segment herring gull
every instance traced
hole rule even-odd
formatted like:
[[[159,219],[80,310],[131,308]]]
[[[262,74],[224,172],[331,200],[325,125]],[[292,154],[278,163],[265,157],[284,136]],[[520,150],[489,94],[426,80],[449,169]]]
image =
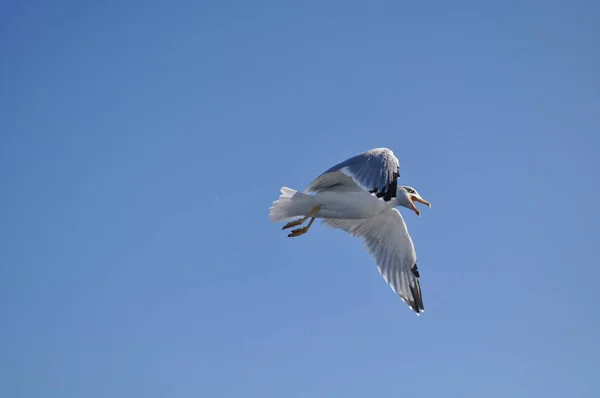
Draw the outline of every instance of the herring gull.
[[[316,218],[321,218],[326,226],[345,231],[361,240],[365,248],[375,260],[379,271],[385,281],[400,298],[418,315],[424,311],[416,254],[413,243],[401,214],[396,207],[403,206],[421,215],[414,202],[419,202],[431,207],[430,203],[421,197],[414,188],[406,186],[398,186],[397,181],[399,177],[399,161],[390,149],[384,148],[376,148],[354,156],[330,168],[311,182],[303,193],[286,187],[281,187],[281,194],[271,207],[269,217],[274,222],[294,220],[284,225],[283,229],[299,226],[310,219],[306,226],[292,230],[288,237],[296,237],[307,233]]]

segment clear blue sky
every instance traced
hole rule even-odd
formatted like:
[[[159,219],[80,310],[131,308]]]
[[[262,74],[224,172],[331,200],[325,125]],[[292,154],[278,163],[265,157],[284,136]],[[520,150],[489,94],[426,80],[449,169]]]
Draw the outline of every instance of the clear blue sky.
[[[0,396],[57,398],[138,397],[462,397],[599,397],[600,265],[598,259],[600,115],[600,4],[596,1],[504,1],[484,5],[478,1],[208,1],[9,2],[0,4]],[[425,315],[417,318],[384,282],[358,240],[316,224],[308,235],[293,240],[268,219],[268,209],[282,185],[302,190],[318,173],[354,154],[379,146],[391,147],[401,160],[402,183],[416,187],[433,206],[419,217],[402,210],[418,250]]]

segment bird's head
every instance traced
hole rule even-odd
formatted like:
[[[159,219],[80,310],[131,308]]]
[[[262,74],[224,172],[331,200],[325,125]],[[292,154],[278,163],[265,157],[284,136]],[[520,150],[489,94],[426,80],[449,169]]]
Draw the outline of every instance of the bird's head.
[[[415,202],[419,202],[431,207],[431,204],[427,200],[423,199],[415,189],[411,187],[405,186],[400,186],[397,190],[397,200],[399,205],[408,208],[412,210],[420,217],[420,211],[415,207]]]

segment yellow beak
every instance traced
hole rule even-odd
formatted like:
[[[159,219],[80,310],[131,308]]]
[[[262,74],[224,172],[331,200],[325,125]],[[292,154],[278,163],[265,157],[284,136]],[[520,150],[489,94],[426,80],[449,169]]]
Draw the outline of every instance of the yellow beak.
[[[410,198],[414,201],[419,202],[426,205],[427,206],[431,208],[431,204],[426,200],[415,196],[413,196]]]
[[[426,200],[416,196],[412,196],[410,197],[412,204],[412,209],[420,218],[420,212],[416,207],[414,204],[414,202],[419,202],[424,204],[431,208],[431,204]]]

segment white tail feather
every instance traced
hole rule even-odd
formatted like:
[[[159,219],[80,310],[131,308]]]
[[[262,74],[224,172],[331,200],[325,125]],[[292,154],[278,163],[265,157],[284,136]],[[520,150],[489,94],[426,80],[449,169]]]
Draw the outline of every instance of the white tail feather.
[[[281,187],[281,194],[269,209],[270,213],[269,216],[271,221],[275,222],[286,221],[300,216],[304,216],[312,210],[313,206],[313,196],[303,193],[297,191],[286,187]]]

